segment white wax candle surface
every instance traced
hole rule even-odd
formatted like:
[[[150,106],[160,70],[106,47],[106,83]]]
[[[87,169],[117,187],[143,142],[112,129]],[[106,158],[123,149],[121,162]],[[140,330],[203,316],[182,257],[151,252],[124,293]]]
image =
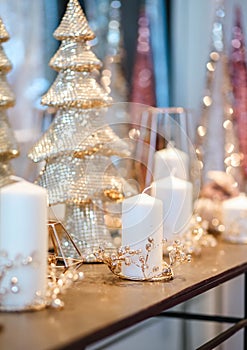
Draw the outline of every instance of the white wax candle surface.
[[[239,195],[239,196],[226,200],[222,202],[222,220],[224,227],[225,225],[225,230],[223,234],[224,238],[228,240],[233,242],[235,241],[241,243],[247,243],[247,198],[244,193]]]
[[[151,191],[151,195],[159,199],[163,202],[163,225],[164,233],[163,231],[164,238],[170,240],[173,235],[180,235],[185,232],[189,225],[190,220],[192,215],[192,203],[193,205],[192,198],[193,192],[191,183],[173,176],[169,176],[158,180],[152,183]]]
[[[7,290],[3,297],[0,297],[0,305],[1,309],[20,310],[30,307],[34,303],[36,292],[40,292],[44,296],[46,291],[47,279],[47,258],[48,244],[47,221],[47,193],[45,189],[23,180],[21,180],[0,189],[0,252],[6,252],[7,258],[14,262],[14,266],[9,269],[2,280],[0,280],[0,290]],[[32,263],[24,264],[22,260],[30,256],[33,257]],[[13,281],[16,288],[10,289]]]
[[[184,152],[174,147],[169,147],[155,152],[154,157],[154,168],[153,175],[155,181],[161,178],[163,178],[173,174],[177,177],[185,180],[189,180],[189,160],[188,155]]]
[[[129,246],[133,250],[141,249],[142,251],[141,255],[145,257],[146,253],[146,246],[149,237],[153,238],[155,247],[149,254],[149,258],[147,263],[148,267],[146,270],[145,275],[149,278],[153,277],[162,271],[162,258],[163,251],[162,247],[163,233],[162,220],[163,210],[161,201],[146,194],[142,193],[124,200],[122,206],[122,246]],[[140,257],[136,256],[131,258],[133,262],[129,267],[122,263],[122,273],[129,278],[144,278],[142,270],[135,265],[136,264],[140,265],[139,258]],[[154,266],[159,269],[155,272],[153,270]]]

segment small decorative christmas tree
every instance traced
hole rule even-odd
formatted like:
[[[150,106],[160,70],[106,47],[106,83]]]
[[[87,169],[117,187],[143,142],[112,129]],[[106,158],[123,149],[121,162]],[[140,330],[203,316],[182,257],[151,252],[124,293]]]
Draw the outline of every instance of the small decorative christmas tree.
[[[6,79],[6,74],[13,68],[3,49],[2,44],[3,43],[9,40],[9,35],[5,28],[5,27],[0,17],[0,162],[0,187],[5,184],[9,182],[9,178],[12,173],[11,165],[9,164],[10,160],[18,156],[19,152],[17,144],[7,116],[7,109],[14,106],[15,102],[15,98],[13,93]]]
[[[232,51],[230,57],[229,64],[233,89],[234,101],[234,117],[236,121],[237,127],[237,131],[239,138],[239,144],[240,150],[243,156],[242,167],[244,178],[243,182],[245,187],[246,183],[247,173],[247,78],[246,49],[244,41],[244,32],[242,27],[241,18],[241,13],[240,8],[236,8],[236,16],[231,43],[232,47]],[[246,192],[246,188],[242,189]]]
[[[236,127],[233,115],[233,99],[232,88],[229,71],[229,66],[224,43],[224,23],[225,13],[223,1],[217,1],[216,6],[215,17],[212,28],[212,45],[207,64],[207,77],[205,93],[203,100],[200,123],[197,129],[197,140],[196,151],[199,161],[202,177],[202,185],[200,193],[200,197],[196,205],[196,210],[209,225],[209,230],[218,232],[222,232],[223,228],[221,220],[221,213],[222,201],[238,194],[238,188],[241,181],[240,173],[242,158],[239,151],[238,142],[236,135]]]
[[[120,1],[116,4],[117,3],[113,0],[109,4],[109,15],[107,37],[105,48],[106,54],[103,63],[103,69],[101,78],[101,82],[103,86],[110,95],[113,98],[114,102],[126,102],[128,93],[127,84],[124,73],[123,68],[124,51],[123,44],[123,37],[121,29],[121,3]]]
[[[138,23],[138,35],[136,52],[134,65],[133,70],[132,88],[131,97],[131,102],[139,103],[151,106],[155,106],[156,104],[155,88],[154,73],[152,53],[152,49],[150,43],[150,37],[149,20],[146,11],[145,7],[141,9],[139,18]]]
[[[113,200],[121,200],[124,194],[124,182],[117,174],[109,157],[112,155],[125,156],[129,154],[128,148],[125,142],[118,137],[104,120],[104,114],[111,101],[104,89],[97,83],[95,73],[101,67],[101,63],[93,53],[87,41],[94,39],[94,34],[89,27],[84,14],[77,0],[69,0],[64,16],[60,24],[54,33],[55,38],[62,41],[61,46],[50,61],[50,66],[59,72],[55,81],[48,91],[42,98],[42,104],[58,108],[54,121],[48,130],[33,147],[28,156],[35,162],[46,160],[46,164],[37,181],[39,185],[48,189],[49,205],[61,203],[66,203],[65,222],[65,227],[71,235],[86,261],[95,260],[93,253],[101,244],[107,243],[110,248],[114,248],[110,233],[104,222],[104,201]],[[66,255],[71,256],[73,252],[67,249]],[[64,241],[63,243],[65,251],[68,242]]]
[[[239,153],[235,127],[233,116],[233,100],[232,87],[230,79],[228,61],[225,51],[224,38],[224,22],[225,12],[223,2],[219,2],[216,7],[214,23],[212,29],[212,46],[208,61],[206,65],[207,69],[207,78],[205,92],[203,99],[200,124],[197,128],[197,146],[196,150],[201,166],[203,177],[202,181],[203,185],[207,180],[209,170],[224,171],[236,178],[241,162],[241,158]]]

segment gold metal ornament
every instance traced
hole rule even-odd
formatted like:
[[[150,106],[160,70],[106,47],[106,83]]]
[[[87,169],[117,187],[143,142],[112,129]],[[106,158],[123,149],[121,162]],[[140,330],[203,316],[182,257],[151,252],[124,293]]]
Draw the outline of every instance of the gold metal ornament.
[[[69,233],[64,226],[60,220],[49,220],[48,225],[48,232],[51,244],[49,257],[49,261],[53,263],[63,272],[73,267],[75,270],[81,267],[83,262],[83,258],[80,251]],[[66,242],[64,245],[68,247],[73,251],[74,249],[73,258],[68,258],[64,251],[62,242]]]
[[[151,251],[155,248],[155,243],[152,237],[146,239],[145,251],[132,249],[131,246],[120,247],[116,252],[110,253],[103,246],[94,253],[98,261],[101,261],[107,265],[113,274],[121,278],[125,279],[129,279],[139,281],[148,281],[152,282],[159,281],[171,281],[174,277],[174,273],[172,267],[182,263],[191,261],[191,256],[185,253],[182,245],[180,241],[175,241],[172,246],[169,253],[169,263],[163,260],[162,263],[162,271],[154,265],[151,269],[154,274],[152,277],[147,275],[146,271],[149,264],[149,255]],[[140,271],[140,277],[130,277],[123,274],[122,269],[122,265],[131,266],[133,263]]]

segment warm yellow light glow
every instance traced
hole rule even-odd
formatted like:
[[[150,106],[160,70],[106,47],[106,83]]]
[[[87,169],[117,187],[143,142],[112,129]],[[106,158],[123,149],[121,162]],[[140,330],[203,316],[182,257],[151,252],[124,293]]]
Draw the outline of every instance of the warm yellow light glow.
[[[209,71],[213,72],[215,70],[214,67],[213,63],[212,62],[208,62],[206,66]]]
[[[211,52],[210,57],[212,60],[217,61],[219,58],[219,54],[216,52]]]
[[[203,101],[204,105],[208,107],[209,106],[212,104],[212,100],[210,96],[204,96]]]
[[[202,137],[206,135],[206,128],[204,126],[200,125],[200,127],[199,125],[197,129],[198,135]]]
[[[228,119],[224,121],[223,126],[226,130],[228,130],[232,129],[232,127],[233,125],[231,120]]]
[[[230,158],[231,158],[231,164],[233,167],[237,167],[240,166],[241,161],[241,157],[240,157],[239,153],[233,153]]]
[[[235,147],[234,144],[230,143],[227,143],[225,146],[225,151],[230,154],[231,153],[233,152]]]

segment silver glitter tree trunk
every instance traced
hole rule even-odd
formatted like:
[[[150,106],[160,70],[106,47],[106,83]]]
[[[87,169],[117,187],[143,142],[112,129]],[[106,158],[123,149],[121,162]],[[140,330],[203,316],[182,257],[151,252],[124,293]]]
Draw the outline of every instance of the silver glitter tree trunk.
[[[94,255],[94,252],[99,249],[100,246],[104,246],[105,250],[114,250],[115,248],[112,242],[112,238],[110,232],[107,228],[104,222],[104,215],[102,212],[101,208],[96,205],[91,201],[86,204],[76,205],[78,204],[67,204],[66,208],[64,224],[66,228],[70,233],[75,243],[81,252],[85,262],[96,262],[96,259]],[[63,239],[62,246],[66,256],[70,256],[73,257],[74,251],[70,247],[67,241]]]

